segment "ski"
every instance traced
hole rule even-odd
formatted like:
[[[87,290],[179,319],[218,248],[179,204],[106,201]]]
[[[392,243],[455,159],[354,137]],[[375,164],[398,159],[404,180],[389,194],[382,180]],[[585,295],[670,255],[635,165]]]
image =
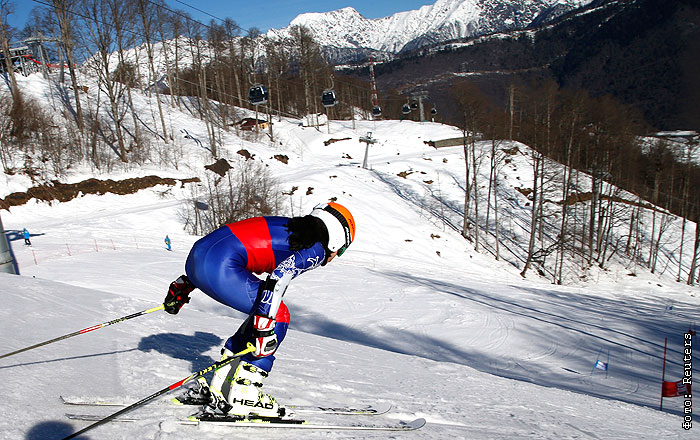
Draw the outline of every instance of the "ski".
[[[211,426],[245,427],[252,428],[269,428],[327,430],[397,431],[411,431],[421,429],[426,423],[426,419],[420,418],[410,421],[402,421],[386,425],[370,424],[366,423],[338,424],[319,422],[310,422],[302,419],[290,418],[228,418],[201,420],[194,416],[174,422],[180,425],[190,425],[202,427]],[[97,421],[104,416],[84,414],[65,414],[70,420]],[[110,421],[117,422],[136,422],[144,418],[117,417]]]
[[[339,405],[324,406],[318,405],[303,405],[299,404],[283,405],[281,406],[295,413],[319,413],[334,414],[357,415],[379,415],[384,414],[390,411],[393,406],[389,403],[379,403],[377,404],[361,405],[357,406]],[[178,398],[174,398],[170,401],[178,406],[201,405],[201,401],[196,401],[190,402],[181,400]]]
[[[177,423],[187,425],[196,425],[201,427],[208,426],[220,426],[262,428],[300,429],[325,430],[346,430],[379,431],[411,431],[421,429],[426,423],[426,419],[420,418],[410,421],[401,421],[387,425],[369,424],[365,423],[341,424],[335,424],[320,422],[310,422],[298,419],[271,418],[261,419],[199,420],[195,417],[191,417],[186,420],[179,420]]]
[[[90,421],[99,421],[105,418],[105,415],[82,414],[78,414],[66,413],[65,416],[69,419],[75,420]],[[135,422],[143,419],[139,418],[127,417],[117,417],[110,420],[110,422]]]
[[[325,406],[303,405],[281,405],[284,407],[289,409],[293,412],[306,413],[325,413],[332,414],[355,415],[380,415],[388,413],[393,406],[389,403],[379,403],[375,404],[354,406]]]
[[[296,413],[320,413],[350,415],[380,415],[388,413],[393,406],[389,403],[376,403],[378,404],[356,405],[307,405],[295,404],[282,406]],[[70,397],[60,396],[61,401],[66,405],[81,406],[97,406],[120,407],[130,404],[117,398],[98,398]],[[159,401],[163,404],[168,404],[180,406],[185,406],[198,405],[199,403],[190,404],[186,402],[181,402],[175,398],[168,401]]]
[[[127,403],[119,401],[115,399],[91,398],[75,397],[71,397],[59,396],[63,404],[67,405],[84,406],[126,406]]]

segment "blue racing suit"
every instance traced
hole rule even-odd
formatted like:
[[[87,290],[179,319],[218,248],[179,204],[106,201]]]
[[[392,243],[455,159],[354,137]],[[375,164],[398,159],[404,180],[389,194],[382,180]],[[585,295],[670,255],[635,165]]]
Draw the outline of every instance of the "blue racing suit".
[[[223,226],[202,238],[195,243],[188,256],[185,267],[186,274],[192,284],[217,301],[249,315],[262,315],[269,316],[271,305],[270,301],[272,293],[264,288],[268,284],[253,274],[270,273],[270,280],[279,280],[284,276],[293,278],[306,271],[323,265],[327,259],[324,245],[318,241],[312,247],[296,251],[290,251],[288,239],[290,234],[286,226],[290,218],[269,216],[252,218]],[[283,301],[272,318],[276,320],[275,331],[279,345],[285,337],[290,321],[290,313]],[[258,358],[248,354],[242,359],[269,372],[274,362],[274,355]],[[243,340],[244,336],[238,333],[227,340],[225,347],[235,353],[244,349],[248,340]]]

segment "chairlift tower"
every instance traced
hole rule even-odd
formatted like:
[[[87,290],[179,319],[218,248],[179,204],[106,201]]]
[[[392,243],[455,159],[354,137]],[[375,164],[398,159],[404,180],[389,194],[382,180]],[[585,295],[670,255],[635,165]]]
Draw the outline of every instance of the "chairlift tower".
[[[412,98],[418,101],[419,112],[419,116],[420,116],[419,122],[423,122],[426,121],[424,111],[423,100],[430,98],[427,92],[413,92],[415,93],[411,93]]]
[[[366,143],[366,147],[365,152],[362,168],[367,169],[368,165],[368,153],[370,144],[372,144],[376,143],[376,139],[372,139],[372,132],[368,132],[367,135],[359,138],[359,141],[362,142]]]

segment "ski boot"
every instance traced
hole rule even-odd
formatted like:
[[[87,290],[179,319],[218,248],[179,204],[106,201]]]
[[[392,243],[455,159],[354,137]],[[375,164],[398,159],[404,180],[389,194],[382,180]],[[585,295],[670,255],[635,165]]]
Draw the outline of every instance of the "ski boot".
[[[262,383],[264,379],[268,377],[269,373],[245,361],[241,361],[238,365],[231,383],[227,398],[227,403],[230,407],[227,411],[229,415],[238,416],[245,416],[268,418],[277,418],[285,415],[285,410],[279,406],[274,397],[261,391]]]

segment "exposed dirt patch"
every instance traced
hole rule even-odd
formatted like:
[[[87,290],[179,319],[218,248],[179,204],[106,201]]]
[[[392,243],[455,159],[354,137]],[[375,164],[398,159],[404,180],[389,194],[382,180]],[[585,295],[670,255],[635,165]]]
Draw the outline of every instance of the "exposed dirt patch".
[[[278,154],[273,156],[275,159],[285,164],[288,164],[289,160],[289,157],[285,155]]]
[[[349,137],[345,137],[347,138],[335,139],[331,139],[324,141],[324,146],[327,146],[333,143],[346,140],[350,140],[351,138]]]
[[[291,190],[288,192],[282,192],[283,195],[290,195],[290,196],[294,194],[299,187],[297,186],[293,186]]]
[[[0,209],[8,209],[13,206],[21,206],[33,198],[44,201],[55,201],[64,202],[72,200],[82,194],[99,194],[112,193],[122,195],[135,193],[139,190],[149,188],[161,184],[173,186],[178,184],[182,185],[192,182],[200,182],[199,178],[176,179],[170,178],[163,178],[156,176],[148,176],[137,178],[132,178],[116,181],[110,179],[102,180],[92,178],[81,182],[70,184],[65,184],[57,181],[32,187],[27,192],[15,192],[0,200]]]
[[[506,148],[502,149],[503,152],[508,155],[515,155],[520,153],[518,146],[515,146],[509,149]]]
[[[223,158],[212,164],[207,165],[206,164],[204,168],[213,172],[223,177],[224,177],[228,170],[232,169],[231,165]]]
[[[613,202],[625,204],[632,206],[639,206],[646,209],[652,210],[656,210],[661,212],[661,210],[654,206],[648,203],[636,201],[627,200],[616,196],[610,196],[603,194],[598,196],[600,196],[602,200],[612,200]],[[564,203],[569,206],[582,202],[587,202],[592,200],[593,196],[592,192],[586,192],[582,193],[575,193],[568,196]],[[561,204],[563,202],[557,202]]]
[[[422,171],[406,170],[408,171],[403,171],[399,173],[396,175],[405,179],[408,176],[414,173],[416,173],[423,174],[423,175],[427,174],[426,172]]]
[[[528,188],[526,188],[514,187],[515,190],[519,192],[523,195],[529,199],[530,199],[530,195],[533,191],[532,189]]]
[[[590,192],[582,192],[580,193],[574,193],[569,195],[566,200],[560,201],[555,201],[547,200],[560,205],[565,204],[568,206],[572,206],[578,203],[590,202],[594,195]],[[603,200],[611,200],[616,203],[626,204],[632,206],[638,206],[650,210],[655,210],[663,212],[649,203],[628,200],[615,196],[611,196],[604,194],[600,194],[599,197]],[[522,194],[532,201],[532,196],[533,190],[529,188],[523,188],[515,187],[513,188]]]
[[[255,154],[251,154],[248,150],[244,149],[240,149],[242,150],[237,151],[237,155],[238,154],[246,158],[246,160],[253,159],[254,159]]]

